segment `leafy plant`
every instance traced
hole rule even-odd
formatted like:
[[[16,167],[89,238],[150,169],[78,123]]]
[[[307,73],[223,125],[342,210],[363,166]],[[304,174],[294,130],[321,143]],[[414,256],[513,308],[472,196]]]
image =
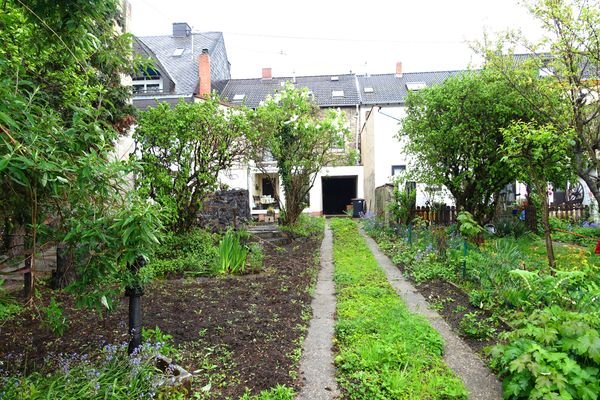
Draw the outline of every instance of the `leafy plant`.
[[[325,219],[322,217],[313,217],[303,213],[297,219],[296,223],[289,225],[284,225],[280,227],[281,230],[287,232],[291,233],[294,237],[313,237],[318,238],[322,236],[323,234],[325,223]]]
[[[44,316],[42,323],[56,335],[58,336],[62,336],[69,326],[69,322],[67,317],[64,313],[62,309],[59,304],[54,297],[52,297],[48,306],[43,308]]]
[[[503,335],[506,344],[498,345],[492,350],[493,366],[499,370],[503,377],[504,398],[524,398],[539,399],[558,398],[581,399],[596,399],[600,389],[600,317],[596,314],[571,312],[555,306],[540,310],[536,310],[529,316],[516,322],[517,329]]]
[[[416,208],[416,189],[403,185],[403,181],[401,177],[394,180],[394,187],[391,201],[388,205],[389,210],[394,218],[395,222],[405,225],[411,223],[415,215]]]
[[[484,229],[474,219],[472,214],[466,211],[462,211],[457,215],[457,220],[459,224],[459,231],[465,238],[470,240],[475,241],[478,236],[483,233]]]
[[[219,272],[227,274],[243,274],[245,271],[247,255],[248,255],[248,250],[246,246],[242,245],[239,233],[233,230],[228,230],[220,241],[218,249],[219,265]]]
[[[17,303],[15,299],[6,292],[2,286],[4,282],[1,278],[0,281],[0,322],[1,322],[7,319],[11,316],[21,311],[22,307]]]
[[[475,311],[464,315],[460,322],[460,328],[462,332],[468,336],[481,340],[484,340],[492,337],[496,331],[495,323],[494,319],[490,317],[484,319],[479,312]]]
[[[142,328],[142,338],[144,342],[149,342],[153,343],[158,347],[160,347],[160,353],[163,355],[172,357],[178,355],[179,351],[177,349],[173,344],[173,336],[164,332],[156,325],[154,329],[146,328]]]

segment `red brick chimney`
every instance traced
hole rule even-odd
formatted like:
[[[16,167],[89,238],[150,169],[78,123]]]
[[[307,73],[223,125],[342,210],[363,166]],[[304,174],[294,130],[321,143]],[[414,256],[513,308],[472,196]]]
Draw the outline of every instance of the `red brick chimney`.
[[[262,79],[264,80],[268,80],[272,79],[272,68],[262,68]]]
[[[397,62],[396,65],[396,71],[395,75],[397,78],[401,78],[403,76],[402,67],[402,62]]]
[[[208,49],[202,49],[202,52],[199,56],[198,63],[199,85],[199,90],[198,97],[205,97],[210,96],[211,92],[211,75],[210,58],[208,53]]]

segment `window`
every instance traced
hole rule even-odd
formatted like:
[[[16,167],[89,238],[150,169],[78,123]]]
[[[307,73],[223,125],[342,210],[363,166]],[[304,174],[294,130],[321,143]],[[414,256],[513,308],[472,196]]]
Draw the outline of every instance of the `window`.
[[[344,97],[344,91],[342,90],[336,90],[332,91],[332,97]]]
[[[148,76],[135,77],[132,82],[133,92],[135,94],[154,93],[158,93],[163,91],[163,81],[159,75],[152,75]]]
[[[175,57],[179,57],[183,54],[184,50],[184,48],[176,48],[173,53],[172,55]]]
[[[406,86],[409,91],[417,91],[426,88],[426,86],[427,86],[425,82],[408,82],[407,81]]]
[[[233,101],[240,101],[244,100],[246,95],[244,94],[235,94],[233,98]]]
[[[331,79],[331,81],[339,81],[339,76],[332,76]]]
[[[393,165],[391,168],[391,176],[394,177],[400,175],[406,171],[406,166],[404,165]]]
[[[365,93],[373,93],[374,91],[373,87],[365,87],[364,90]]]

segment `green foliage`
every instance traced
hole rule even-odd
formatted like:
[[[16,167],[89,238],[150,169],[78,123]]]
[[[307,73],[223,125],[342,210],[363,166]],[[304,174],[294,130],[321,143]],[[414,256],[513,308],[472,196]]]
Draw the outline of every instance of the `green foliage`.
[[[483,233],[483,228],[474,219],[472,214],[466,211],[462,211],[457,215],[457,220],[459,224],[459,231],[465,238],[473,241],[481,234]]]
[[[293,389],[289,387],[281,385],[277,385],[276,387],[262,391],[260,394],[254,396],[247,393],[242,396],[239,400],[293,400],[295,397],[295,393]]]
[[[144,168],[137,182],[144,191],[165,208],[165,222],[174,230],[182,231],[190,229],[195,222],[203,200],[210,192],[217,188],[219,172],[227,169],[246,155],[253,132],[247,115],[249,111],[243,108],[234,109],[222,107],[217,94],[200,102],[190,103],[181,102],[173,108],[168,103],[162,103],[143,112],[134,135]]]
[[[472,312],[464,315],[460,323],[460,330],[466,335],[476,339],[483,340],[491,338],[496,331],[495,327],[496,323],[494,319],[490,317],[486,318],[482,318],[479,312]]]
[[[338,296],[335,333],[339,352],[335,361],[338,372],[338,381],[349,399],[439,399],[468,398],[462,383],[442,361],[443,341],[437,332],[421,317],[411,314],[391,287],[369,249],[361,238],[353,221],[344,219],[333,219],[331,223],[334,233],[334,247],[335,279]]]
[[[160,246],[156,248],[154,255],[149,263],[144,269],[143,273],[148,275],[149,279],[185,274],[202,275],[212,275],[217,261],[217,255],[218,235],[209,232],[199,228],[194,228],[187,232],[177,233],[169,232],[161,242]]]
[[[521,237],[527,233],[527,227],[524,222],[514,216],[509,218],[503,218],[495,222],[494,225],[496,229],[496,235],[502,237],[507,236],[511,236],[517,238]]]
[[[596,399],[600,389],[600,319],[598,314],[585,314],[566,311],[556,305],[542,310],[536,310],[528,317],[516,322],[517,329],[505,335],[506,344],[497,346],[492,350],[493,364],[503,375],[504,398],[515,398],[546,399],[550,398],[579,399]]]
[[[68,328],[69,324],[68,318],[67,318],[59,304],[54,297],[52,297],[48,306],[42,309],[44,316],[42,324],[50,330],[54,334],[59,337],[63,335]]]
[[[500,75],[488,70],[470,72],[449,78],[442,84],[409,94],[407,101],[407,116],[403,121],[400,135],[408,138],[408,149],[416,158],[418,180],[444,185],[452,193],[458,209],[470,211],[481,224],[492,216],[494,195],[515,178],[515,171],[510,168],[497,149],[504,141],[501,130],[516,120],[531,120],[532,108]]]
[[[411,223],[415,215],[416,208],[416,190],[408,187],[402,188],[402,181],[396,178],[394,185],[392,201],[388,204],[388,208],[396,222],[405,225]]]
[[[1,278],[0,281],[0,323],[8,319],[12,316],[20,312],[22,308],[12,296],[6,292],[2,286],[4,282]]]
[[[218,250],[219,264],[218,272],[224,274],[244,274],[246,270],[246,261],[248,254],[248,248],[241,243],[241,236],[239,232],[232,230],[228,230],[222,238],[219,244]]]
[[[600,240],[600,227],[595,224],[588,224],[581,226],[571,223],[567,220],[551,217],[549,221],[552,231],[552,238],[556,241],[580,245],[586,247],[595,246],[599,238]]]
[[[302,213],[297,219],[295,223],[291,225],[285,225],[280,227],[281,230],[287,232],[291,233],[294,237],[313,237],[320,238],[323,234],[325,223],[325,219],[322,217],[313,217],[306,214]]]
[[[256,136],[254,144],[254,159],[258,161],[256,166],[266,171],[267,165],[262,162],[269,153],[276,162],[285,196],[285,203],[276,193],[276,199],[282,214],[283,225],[294,225],[305,207],[308,194],[314,184],[317,174],[323,166],[333,163],[340,156],[330,149],[343,147],[350,135],[343,112],[329,109],[324,116],[320,116],[318,107],[308,94],[308,89],[299,89],[289,82],[285,87],[279,92],[265,101],[256,111],[255,123],[261,134]]]
[[[264,263],[264,253],[263,248],[260,244],[256,243],[249,243],[247,246],[248,250],[247,263],[250,268],[251,273],[256,273],[262,270]]]
[[[130,357],[127,354],[127,344],[120,346],[107,345],[102,358],[93,362],[85,357],[64,357],[59,360],[61,369],[49,375],[36,372],[28,376],[18,377],[0,377],[0,397],[7,400],[84,399],[91,399],[95,400],[110,399],[120,400],[150,398],[164,399],[177,398],[173,390],[165,386],[159,388],[159,384],[164,380],[164,375],[158,371],[155,365],[155,356],[160,353],[160,346],[156,346],[147,344],[142,346],[140,351]]]
[[[146,328],[142,327],[142,336],[143,342],[147,342],[154,343],[160,347],[160,354],[166,356],[171,357],[175,356],[179,354],[179,350],[175,347],[173,343],[173,336],[164,332],[156,325],[154,329]]]

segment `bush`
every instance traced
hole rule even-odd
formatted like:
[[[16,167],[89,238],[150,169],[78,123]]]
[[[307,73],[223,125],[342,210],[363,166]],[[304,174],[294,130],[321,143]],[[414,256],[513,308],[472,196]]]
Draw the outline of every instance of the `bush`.
[[[318,238],[322,236],[324,231],[325,221],[324,217],[313,217],[306,214],[302,212],[294,225],[285,225],[281,226],[281,230],[291,233],[294,237],[313,237]]]
[[[572,399],[596,399],[600,390],[600,319],[598,314],[570,312],[556,306],[534,311],[531,316],[516,322],[517,329],[502,336],[508,344],[496,346],[491,353],[493,359],[492,364],[504,377],[503,384],[505,398],[516,398],[545,399],[551,398]]]
[[[152,277],[162,277],[170,275],[179,275],[185,273],[189,273],[197,275],[212,275],[217,259],[217,250],[218,236],[202,229],[197,228],[185,233],[177,234],[171,233],[167,235],[155,253],[149,264],[145,268],[144,272]]]
[[[42,309],[44,313],[44,317],[42,323],[45,327],[51,330],[54,334],[58,336],[62,336],[68,327],[69,323],[68,319],[54,297],[52,297],[48,306]]]

